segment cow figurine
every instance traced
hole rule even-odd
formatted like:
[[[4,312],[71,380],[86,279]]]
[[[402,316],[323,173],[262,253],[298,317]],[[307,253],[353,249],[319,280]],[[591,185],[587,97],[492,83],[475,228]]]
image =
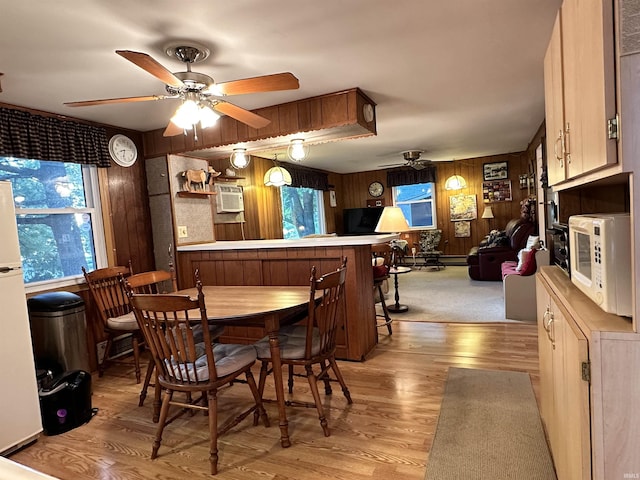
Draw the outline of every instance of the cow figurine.
[[[221,175],[222,172],[220,172],[216,171],[213,167],[209,166],[208,168],[207,177],[207,184],[208,184],[211,191],[214,191],[214,186],[215,178]]]
[[[183,189],[186,191],[197,191],[199,186],[202,191],[205,191],[205,187],[207,180],[207,172],[203,170],[185,170],[181,175],[184,180]]]

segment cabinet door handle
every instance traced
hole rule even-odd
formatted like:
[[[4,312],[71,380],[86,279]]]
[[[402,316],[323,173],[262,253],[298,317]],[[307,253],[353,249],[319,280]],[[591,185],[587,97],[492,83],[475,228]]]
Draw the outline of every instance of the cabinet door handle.
[[[564,153],[567,163],[571,164],[571,159],[570,138],[570,125],[567,121],[564,137],[563,147]]]
[[[561,167],[563,167],[564,153],[564,148],[563,131],[560,129],[558,135],[554,144],[554,154],[556,158],[559,162]]]
[[[554,335],[552,331],[552,325],[554,321],[553,315],[551,314],[547,325],[549,327],[547,331],[548,337],[552,345],[552,349],[556,350],[555,349],[555,342]]]
[[[543,327],[547,333],[548,335],[549,331],[549,328],[547,322],[549,317],[551,313],[549,307],[547,307],[543,315],[542,324],[543,322]]]

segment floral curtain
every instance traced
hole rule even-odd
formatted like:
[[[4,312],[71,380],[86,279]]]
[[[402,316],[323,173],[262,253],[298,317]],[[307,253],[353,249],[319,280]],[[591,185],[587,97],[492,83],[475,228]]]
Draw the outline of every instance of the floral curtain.
[[[103,128],[54,117],[37,115],[26,111],[9,109],[0,107],[0,156],[9,156],[18,158],[47,160],[85,164],[94,164],[100,167],[110,167],[107,133]]]

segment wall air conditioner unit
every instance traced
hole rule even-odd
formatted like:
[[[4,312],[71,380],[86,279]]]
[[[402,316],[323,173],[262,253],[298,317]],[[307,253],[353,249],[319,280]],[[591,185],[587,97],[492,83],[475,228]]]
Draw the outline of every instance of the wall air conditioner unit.
[[[217,213],[232,213],[243,212],[244,210],[243,194],[242,187],[235,185],[224,185],[216,184],[216,201]]]

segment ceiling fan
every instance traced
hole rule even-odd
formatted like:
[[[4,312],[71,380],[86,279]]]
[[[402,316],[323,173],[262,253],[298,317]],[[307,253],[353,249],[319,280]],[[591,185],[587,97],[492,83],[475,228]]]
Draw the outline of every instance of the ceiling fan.
[[[269,124],[270,120],[220,98],[232,95],[295,89],[299,88],[299,81],[294,75],[288,72],[217,83],[209,75],[191,71],[191,65],[202,61],[209,56],[209,49],[193,43],[181,42],[165,48],[167,55],[176,57],[186,65],[186,71],[171,72],[147,54],[128,50],[116,50],[116,53],[165,83],[166,95],[156,95],[70,102],[64,104],[73,107],[79,107],[119,103],[140,102],[156,100],[178,99],[182,102],[163,133],[164,136],[174,136],[190,129],[199,122],[203,128],[210,127],[221,114],[227,115],[256,129],[264,127]]]
[[[421,159],[422,150],[409,150],[401,152],[406,163],[397,163],[391,164],[379,165],[379,167],[404,166],[409,166],[417,170],[423,169],[428,165],[432,163],[432,161],[427,159]]]

